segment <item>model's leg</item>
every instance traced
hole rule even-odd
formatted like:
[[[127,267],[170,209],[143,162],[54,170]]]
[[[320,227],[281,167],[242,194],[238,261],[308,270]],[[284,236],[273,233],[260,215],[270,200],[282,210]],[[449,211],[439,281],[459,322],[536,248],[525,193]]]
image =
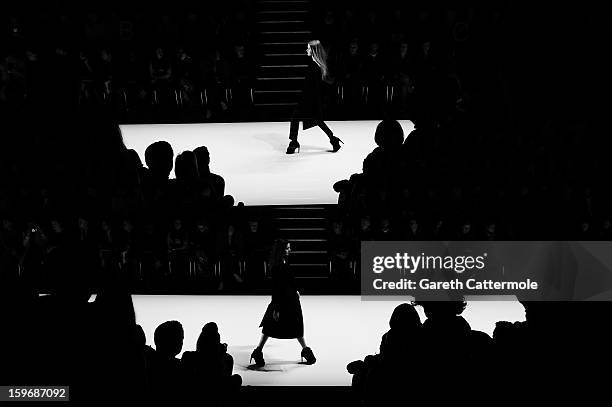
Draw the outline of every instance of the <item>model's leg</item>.
[[[299,153],[299,148],[300,146],[298,141],[297,141],[299,125],[299,121],[297,120],[291,120],[290,128],[290,132],[289,139],[290,137],[290,142],[286,152],[287,154],[291,154],[295,153],[296,149]]]
[[[330,142],[331,143],[333,148],[333,152],[337,152],[340,148],[340,143],[344,143],[340,139],[334,136],[333,133],[329,127],[321,120],[317,120],[317,124],[325,133],[328,137]]]
[[[302,347],[302,348],[306,348],[307,347],[304,337],[301,337],[297,338],[298,341]]]
[[[268,339],[268,336],[264,334],[262,334],[259,344],[257,348],[263,349],[263,348],[265,344]]]
[[[290,130],[289,139],[293,141],[297,141],[298,135],[299,125],[299,121],[297,120],[291,120],[290,126]]]
[[[324,121],[320,120],[318,122],[317,120],[317,125],[323,130],[328,137],[329,137],[330,141],[334,139],[333,133],[329,127],[328,127]]]
[[[251,355],[251,362],[254,358],[255,360],[255,364],[257,367],[261,367],[265,365],[265,361],[263,356],[263,352],[262,350],[268,338],[268,336],[264,334],[262,334],[259,344],[253,351]]]
[[[305,359],[305,363],[310,365],[315,363],[316,362],[316,358],[311,348],[309,348],[306,344],[304,337],[299,337],[298,341],[302,347],[301,355],[302,359]]]

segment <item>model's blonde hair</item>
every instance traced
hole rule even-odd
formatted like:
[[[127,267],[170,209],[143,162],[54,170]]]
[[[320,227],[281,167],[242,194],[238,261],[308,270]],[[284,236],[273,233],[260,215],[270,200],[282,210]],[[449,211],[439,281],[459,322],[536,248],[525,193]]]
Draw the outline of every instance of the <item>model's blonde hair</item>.
[[[322,44],[319,40],[313,40],[308,43],[311,50],[311,55],[315,63],[318,65],[322,72],[322,79],[326,80],[329,75],[327,64],[327,54]]]

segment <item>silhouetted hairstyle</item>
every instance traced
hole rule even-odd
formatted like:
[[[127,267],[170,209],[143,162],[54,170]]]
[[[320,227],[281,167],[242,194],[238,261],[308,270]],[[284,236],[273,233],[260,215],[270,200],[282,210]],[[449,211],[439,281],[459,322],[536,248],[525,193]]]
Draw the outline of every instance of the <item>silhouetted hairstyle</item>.
[[[377,127],[375,133],[375,141],[378,146],[385,148],[389,148],[398,147],[402,145],[404,141],[404,133],[400,123],[396,120],[388,119],[380,122]]]
[[[182,180],[189,181],[193,181],[199,178],[198,167],[195,154],[191,151],[184,151],[176,157],[175,164],[175,174],[177,179]]]
[[[153,172],[160,173],[160,172],[169,173],[172,169],[174,152],[170,144],[165,141],[157,141],[146,148],[145,153],[145,162],[148,168]]]
[[[167,321],[159,325],[154,332],[154,341],[158,352],[175,356],[181,351],[184,337],[184,332],[181,323],[175,320]]]
[[[411,329],[412,328],[418,328],[422,326],[420,318],[417,311],[412,304],[404,303],[397,306],[394,310],[390,318],[389,325],[392,330],[398,330],[402,331]]]
[[[286,257],[286,253],[285,253],[288,241],[284,239],[275,239],[274,243],[273,243],[269,259],[269,264],[271,269],[282,264],[283,259]]]
[[[327,63],[327,54],[322,44],[319,40],[313,40],[308,43],[310,47],[312,54],[312,58],[317,65],[318,65],[321,70],[322,75],[322,79],[327,80],[329,75]]]

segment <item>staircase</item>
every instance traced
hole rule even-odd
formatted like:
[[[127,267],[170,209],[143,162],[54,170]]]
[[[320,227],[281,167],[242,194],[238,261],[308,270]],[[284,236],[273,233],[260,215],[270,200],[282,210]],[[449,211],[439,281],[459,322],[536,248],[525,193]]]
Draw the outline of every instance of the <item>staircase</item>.
[[[276,121],[285,121],[289,119],[300,97],[308,61],[306,53],[306,43],[312,39],[310,19],[310,0],[258,0],[256,4],[256,25],[258,49],[258,63],[256,77],[256,81],[253,92],[253,101],[257,118],[261,120]]]
[[[330,268],[327,243],[329,209],[324,206],[279,206],[270,208],[270,217],[275,233],[275,237],[287,239],[291,245],[291,259],[290,266],[296,279],[303,279],[318,280],[330,278]]]

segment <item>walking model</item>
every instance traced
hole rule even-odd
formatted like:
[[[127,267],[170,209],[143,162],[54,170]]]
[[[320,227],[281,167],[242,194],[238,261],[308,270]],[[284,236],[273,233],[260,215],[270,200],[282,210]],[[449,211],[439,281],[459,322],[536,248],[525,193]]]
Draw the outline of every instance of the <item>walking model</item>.
[[[289,242],[283,239],[278,239],[274,241],[269,263],[271,269],[273,289],[271,302],[268,306],[261,322],[262,334],[260,342],[251,355],[251,360],[254,359],[256,368],[266,365],[263,355],[263,348],[269,337],[281,339],[297,339],[302,348],[301,355],[303,361],[307,364],[313,364],[317,361],[312,350],[307,346],[304,337],[303,317],[298,293],[295,284],[293,276],[290,271],[288,259],[291,250]]]
[[[300,144],[297,140],[298,136],[299,122],[303,121],[303,130],[306,130],[316,125],[320,127],[329,138],[333,152],[337,152],[340,148],[340,143],[344,143],[339,138],[334,136],[330,128],[326,125],[322,119],[323,115],[322,106],[322,83],[331,81],[326,60],[326,53],[320,41],[314,40],[307,43],[307,55],[313,60],[309,63],[303,90],[301,94],[301,99],[294,112],[291,121],[289,138],[290,142],[286,152],[288,154],[299,153]]]

